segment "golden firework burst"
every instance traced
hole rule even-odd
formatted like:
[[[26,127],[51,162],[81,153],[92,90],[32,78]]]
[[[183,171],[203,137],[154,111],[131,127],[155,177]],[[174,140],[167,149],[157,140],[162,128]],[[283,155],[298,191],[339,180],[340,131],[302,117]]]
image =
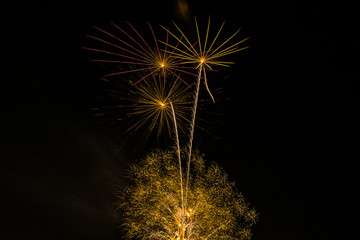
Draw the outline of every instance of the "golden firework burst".
[[[203,42],[202,39],[197,19],[194,17],[197,36],[197,42],[193,44],[177,24],[173,23],[177,30],[180,36],[168,30],[167,28],[163,27],[169,34],[177,40],[181,44],[175,46],[163,41],[161,42],[164,44],[175,50],[173,54],[175,57],[182,60],[181,64],[195,64],[194,68],[199,69],[198,74],[200,79],[202,73],[204,76],[204,81],[206,88],[214,102],[215,101],[208,87],[206,74],[206,70],[213,70],[214,66],[228,67],[235,62],[227,61],[222,61],[218,59],[248,48],[248,46],[240,47],[238,46],[249,38],[245,38],[230,45],[231,40],[241,31],[239,29],[224,41],[218,44],[217,43],[219,36],[223,29],[225,22],[223,22],[212,41],[209,40],[211,18],[209,17],[205,35]]]
[[[130,102],[128,116],[136,121],[129,127],[128,131],[136,131],[141,128],[145,128],[149,134],[157,127],[157,137],[160,137],[163,132],[170,137],[173,127],[173,116],[170,101],[175,109],[178,128],[179,132],[182,133],[186,132],[186,127],[189,121],[188,116],[191,109],[191,94],[190,89],[182,85],[180,80],[176,79],[172,80],[165,88],[161,75],[152,75],[154,76],[135,85],[130,89],[129,98]]]

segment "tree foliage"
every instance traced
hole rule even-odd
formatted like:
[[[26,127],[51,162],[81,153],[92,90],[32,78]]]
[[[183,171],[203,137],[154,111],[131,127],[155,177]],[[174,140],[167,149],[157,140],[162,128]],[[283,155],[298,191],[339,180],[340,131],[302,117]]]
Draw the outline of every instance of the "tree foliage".
[[[251,226],[257,221],[257,213],[245,200],[242,194],[235,189],[234,183],[229,181],[228,177],[224,170],[215,163],[206,164],[202,154],[196,152],[192,156],[192,162],[187,193],[182,202],[181,182],[179,168],[175,151],[169,150],[155,150],[149,154],[140,162],[131,166],[129,171],[133,184],[120,191],[117,196],[119,201],[117,205],[123,214],[123,225],[127,239],[167,239],[178,240],[201,239],[251,239]]]

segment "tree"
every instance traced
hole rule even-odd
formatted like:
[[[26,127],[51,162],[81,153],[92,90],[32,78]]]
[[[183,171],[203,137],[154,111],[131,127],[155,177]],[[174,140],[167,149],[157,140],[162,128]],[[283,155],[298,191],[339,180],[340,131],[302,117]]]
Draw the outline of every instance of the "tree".
[[[192,165],[189,177],[188,189],[182,192],[184,181],[181,177],[185,175],[177,162],[176,150],[154,150],[139,163],[131,166],[129,171],[133,184],[120,191],[117,196],[119,201],[117,205],[123,214],[123,225],[127,239],[169,239],[173,240],[208,239],[251,239],[251,227],[257,220],[257,214],[254,208],[250,209],[242,194],[236,190],[234,183],[229,181],[228,177],[224,170],[215,163],[206,164],[202,154],[195,152],[192,156]]]

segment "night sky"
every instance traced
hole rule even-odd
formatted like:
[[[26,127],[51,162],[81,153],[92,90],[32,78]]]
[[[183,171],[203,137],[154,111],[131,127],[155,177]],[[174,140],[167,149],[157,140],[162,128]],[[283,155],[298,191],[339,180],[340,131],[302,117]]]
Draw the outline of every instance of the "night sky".
[[[230,34],[241,26],[241,37],[249,37],[249,48],[232,57],[236,64],[218,74],[217,82],[223,89],[222,97],[230,100],[220,103],[223,116],[221,122],[214,122],[211,136],[195,131],[195,144],[209,161],[215,161],[224,168],[239,189],[260,214],[258,223],[253,228],[254,240],[267,239],[285,240],[294,239],[360,239],[359,203],[360,197],[359,171],[355,164],[359,161],[359,48],[357,7],[341,2],[333,5],[288,1],[202,1],[188,1],[190,18],[195,14],[204,24],[210,14],[218,22],[225,20]],[[114,212],[115,192],[127,184],[126,169],[129,163],[133,163],[146,154],[147,149],[126,147],[116,151],[116,146],[122,137],[113,125],[105,124],[95,117],[91,109],[98,104],[103,86],[100,78],[107,73],[100,65],[90,61],[89,53],[80,48],[89,42],[85,35],[94,32],[93,25],[106,26],[112,22],[122,24],[127,20],[140,28],[149,21],[155,26],[162,24],[170,26],[172,20],[182,23],[186,20],[179,12],[178,1],[117,1],[15,1],[1,4],[1,55],[5,62],[1,64],[2,114],[1,120],[2,152],[0,169],[1,179],[1,216],[0,239],[121,239],[121,232],[117,227],[121,218]],[[201,98],[209,97],[202,91]]]

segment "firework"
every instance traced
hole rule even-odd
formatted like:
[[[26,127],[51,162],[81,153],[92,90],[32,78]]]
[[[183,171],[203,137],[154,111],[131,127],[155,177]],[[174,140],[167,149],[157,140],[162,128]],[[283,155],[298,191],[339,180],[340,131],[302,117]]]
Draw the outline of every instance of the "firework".
[[[84,47],[85,49],[106,55],[107,59],[92,59],[97,62],[120,64],[121,70],[105,75],[108,77],[129,74],[127,94],[120,96],[121,103],[114,108],[128,108],[126,116],[127,132],[132,133],[142,129],[146,129],[146,134],[140,136],[144,141],[157,129],[157,139],[164,138],[163,134],[175,137],[175,150],[154,151],[145,157],[141,163],[131,166],[130,173],[134,184],[119,193],[118,207],[124,212],[124,227],[127,238],[183,240],[198,239],[249,239],[251,235],[251,226],[257,221],[257,212],[250,208],[242,196],[229,181],[225,172],[215,163],[206,166],[202,155],[197,152],[192,154],[192,147],[200,85],[202,79],[211,98],[215,102],[207,82],[206,71],[215,70],[214,67],[229,67],[234,62],[219,61],[219,58],[246,49],[238,47],[245,39],[229,45],[231,40],[238,34],[239,30],[218,45],[217,41],[225,23],[223,23],[213,39],[209,41],[210,17],[208,22],[204,38],[200,37],[201,33],[195,17],[197,41],[193,44],[175,23],[174,24],[180,37],[166,29],[166,41],[159,41],[154,32],[152,26],[148,23],[153,41],[153,46],[129,23],[130,33],[112,22],[118,33],[114,34],[99,28],[94,27],[108,39],[87,35],[104,45],[102,49]],[[182,78],[185,76],[196,76],[195,91],[191,92],[190,85]],[[179,135],[188,137],[188,147],[181,150]],[[169,34],[176,40],[176,44],[169,44]],[[188,160],[186,171],[181,167],[184,160]],[[158,41],[164,44],[164,48],[160,49]],[[187,127],[190,127],[190,135],[186,135]],[[186,183],[183,177],[186,173]],[[128,69],[122,67],[127,65]]]
[[[183,184],[182,168],[181,157],[181,151],[179,141],[178,133],[177,128],[177,124],[175,112],[173,105],[171,101],[169,101],[170,103],[171,108],[173,117],[174,127],[175,137],[176,151],[178,159],[179,165],[179,176],[180,180],[181,198],[181,205],[183,209],[184,207],[184,201]]]
[[[161,75],[165,86],[166,79],[168,75],[174,76],[188,86],[190,85],[185,80],[180,77],[180,73],[191,75],[195,75],[194,73],[190,72],[188,67],[181,65],[181,58],[175,58],[174,54],[175,48],[170,52],[166,44],[163,50],[159,48],[158,41],[154,31],[150,23],[147,23],[153,39],[153,44],[148,43],[143,36],[128,21],[127,24],[130,29],[127,31],[114,23],[111,23],[117,32],[113,34],[99,27],[94,27],[103,37],[88,35],[86,36],[101,43],[104,49],[84,47],[82,48],[84,49],[99,53],[107,57],[103,59],[92,59],[91,61],[116,64],[128,65],[130,69],[126,70],[118,71],[105,75],[105,77],[134,73],[142,73],[143,77],[132,83],[136,84],[146,79],[155,74]],[[169,34],[167,32],[165,43],[168,43]],[[177,47],[179,42],[174,46]]]
[[[176,153],[172,151],[154,151],[148,155],[138,164],[131,166],[130,176],[135,184],[118,193],[119,200],[118,207],[122,210],[124,218],[123,226],[128,239],[168,239],[172,240],[201,239],[251,239],[251,227],[257,220],[257,214],[255,209],[251,209],[241,194],[234,188],[234,184],[228,180],[227,174],[217,164],[213,163],[207,166],[202,156],[198,153],[193,154],[191,177],[191,184],[189,185],[188,200],[186,205],[182,205],[182,193],[179,187],[181,183],[181,176],[176,165]]]
[[[204,76],[204,80],[205,86],[209,94],[214,102],[215,102],[214,98],[211,93],[208,87],[206,74],[206,70],[213,70],[213,66],[219,66],[228,67],[235,62],[224,61],[220,61],[219,58],[220,58],[233,53],[238,52],[247,48],[247,46],[241,48],[238,46],[249,38],[246,38],[229,45],[229,43],[240,31],[240,29],[233,34],[220,44],[216,45],[216,43],[222,30],[224,26],[225,22],[223,22],[212,41],[209,41],[210,25],[210,16],[209,18],[206,30],[204,42],[202,42],[202,39],[197,21],[195,17],[195,22],[197,37],[197,41],[195,44],[191,43],[182,30],[174,23],[174,25],[181,36],[178,36],[164,27],[163,27],[166,31],[168,33],[177,40],[180,44],[174,45],[169,44],[166,42],[161,42],[175,50],[173,54],[177,59],[182,59],[181,64],[193,64],[196,69],[199,69],[198,73],[201,79],[201,74],[205,75]],[[181,48],[185,48],[184,50]]]
[[[103,121],[117,126],[121,133],[122,139],[126,137],[129,142],[133,141],[130,139],[140,138],[135,140],[134,145],[138,146],[144,143],[148,140],[154,140],[153,143],[165,143],[170,137],[174,137],[174,115],[176,115],[177,122],[176,127],[176,135],[179,136],[181,141],[185,141],[187,133],[187,126],[189,125],[192,101],[191,97],[192,91],[178,79],[173,76],[164,84],[161,74],[154,74],[148,78],[136,84],[132,84],[142,78],[142,74],[138,73],[134,75],[128,76],[127,81],[118,81],[110,80],[105,82],[111,84],[106,86],[102,95],[103,103],[92,109],[97,117]]]

